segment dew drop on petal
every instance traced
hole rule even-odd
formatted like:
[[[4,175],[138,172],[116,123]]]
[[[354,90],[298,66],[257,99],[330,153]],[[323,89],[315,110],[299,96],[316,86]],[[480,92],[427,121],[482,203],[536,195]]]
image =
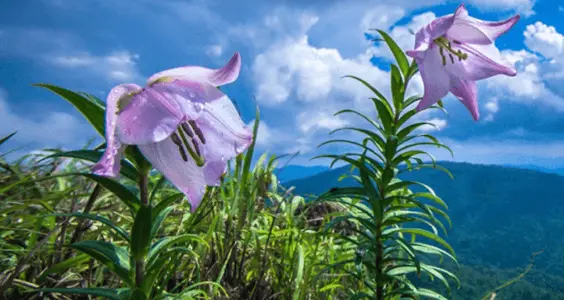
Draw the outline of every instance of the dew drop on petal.
[[[236,143],[235,147],[236,153],[240,154],[241,153],[245,151],[245,149],[244,145],[237,145]]]
[[[197,102],[193,104],[194,106],[194,110],[198,113],[200,113],[203,109],[203,107],[202,103],[199,103]]]

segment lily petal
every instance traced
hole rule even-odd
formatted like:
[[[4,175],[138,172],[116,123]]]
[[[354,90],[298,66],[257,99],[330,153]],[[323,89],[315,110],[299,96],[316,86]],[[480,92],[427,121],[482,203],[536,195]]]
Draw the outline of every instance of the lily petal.
[[[101,159],[92,168],[93,173],[101,176],[112,177],[117,177],[119,173],[121,157],[125,148],[118,139],[116,135],[116,128],[118,116],[118,104],[121,99],[131,93],[141,90],[140,86],[133,84],[123,84],[115,87],[111,90],[107,98],[106,105],[105,135],[106,139],[106,149]]]
[[[219,69],[210,69],[198,66],[188,66],[166,70],[155,74],[148,79],[148,85],[150,85],[159,79],[167,77],[175,79],[183,79],[207,82],[215,86],[221,86],[235,81],[238,77],[241,66],[241,59],[240,55],[237,51],[225,66]]]
[[[416,58],[424,58],[424,52],[428,50],[432,46],[435,39],[442,36],[446,34],[449,29],[453,24],[459,12],[458,8],[455,13],[438,18],[434,20],[430,23],[424,26],[418,30],[415,36],[415,45],[414,50],[410,50],[406,52],[409,57]]]
[[[459,61],[456,57],[453,64],[447,57],[447,61],[445,68],[450,75],[466,80],[471,80],[475,81],[488,78],[497,75],[503,74],[509,76],[514,76],[517,74],[516,70],[501,63],[501,56],[498,49],[494,46],[496,44],[480,45],[453,44],[454,50],[458,49],[469,55],[466,60]]]
[[[475,81],[466,80],[462,80],[451,76],[451,88],[450,90],[454,96],[456,96],[466,107],[470,112],[474,120],[477,121],[479,118],[479,110],[477,100],[477,86]]]
[[[495,39],[509,30],[517,23],[521,16],[516,15],[504,21],[492,22],[482,20],[469,16],[468,11],[461,5],[463,7],[459,7],[460,11],[455,19],[453,24],[446,34],[447,38],[456,40],[465,43],[479,44],[484,45],[493,43]]]
[[[209,161],[203,166],[203,170],[204,178],[206,185],[211,186],[220,186],[220,180],[221,176],[227,172],[227,161],[216,160],[214,161]]]
[[[178,127],[180,123],[188,119],[193,120],[198,119],[202,113],[204,103],[215,100],[223,96],[219,90],[210,84],[186,80],[174,80],[176,81],[158,83],[146,88],[140,93],[134,96],[129,105],[119,114],[118,125],[118,132],[120,139],[123,143],[140,145],[150,143],[156,143],[161,141],[170,136]]]
[[[424,95],[422,99],[419,103],[416,109],[419,111],[429,107],[448,94],[450,86],[450,76],[445,70],[442,65],[442,60],[437,46],[434,46],[426,55],[425,60],[417,61],[424,85]]]
[[[210,103],[206,103],[202,117],[195,121],[197,125],[202,131],[206,141],[203,145],[203,155],[207,161],[226,161],[236,156],[246,150],[252,142],[253,137],[252,132],[243,122],[230,99],[225,94],[223,97]]]
[[[138,146],[142,153],[153,166],[153,167],[159,171],[186,196],[191,204],[192,212],[200,204],[205,192],[205,177],[202,168],[198,167],[192,159],[188,159],[188,161],[184,161],[179,153],[178,147],[169,137],[158,143],[152,143]]]

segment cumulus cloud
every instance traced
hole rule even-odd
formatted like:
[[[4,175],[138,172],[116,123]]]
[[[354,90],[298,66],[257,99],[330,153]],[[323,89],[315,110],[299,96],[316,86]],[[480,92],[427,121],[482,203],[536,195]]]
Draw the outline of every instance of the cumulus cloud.
[[[525,45],[530,49],[540,54],[549,59],[557,57],[563,52],[564,46],[564,36],[556,31],[555,27],[546,25],[539,21],[527,26],[524,33],[525,39]]]
[[[496,97],[494,97],[484,105],[484,107],[487,113],[486,117],[483,119],[487,122],[493,121],[495,115],[499,110],[498,98]]]
[[[61,30],[56,30],[33,28],[13,28],[4,29],[0,35],[0,56],[18,57],[57,67],[56,71],[65,70],[78,70],[74,73],[76,78],[103,79],[111,83],[127,81],[143,81],[138,68],[139,55],[126,50],[115,50],[105,54],[95,54],[84,49],[81,39],[73,33]]]
[[[554,27],[539,22],[527,26],[524,32],[524,42],[529,50],[505,50],[501,52],[502,58],[517,69],[518,73],[516,77],[495,76],[484,83],[489,93],[493,92],[504,100],[514,101],[530,105],[539,104],[550,107],[558,112],[564,113],[564,89],[561,83],[564,78],[564,61],[560,59],[564,51],[564,36],[556,31]]]
[[[142,81],[142,77],[139,72],[137,66],[137,62],[139,58],[138,54],[131,53],[127,51],[116,51],[107,55],[97,56],[87,52],[74,55],[60,55],[48,58],[49,63],[62,68],[78,70],[86,70],[114,82],[135,81]]]
[[[0,88],[0,136],[4,136],[14,131],[18,132],[11,140],[27,146],[36,147],[59,147],[72,145],[83,144],[90,138],[95,137],[95,133],[86,126],[83,122],[72,115],[62,112],[54,111],[42,114],[38,114],[30,110],[26,113],[19,113],[14,110],[8,102],[8,95],[6,91]]]
[[[440,130],[446,127],[447,123],[447,121],[443,119],[435,118],[433,118],[427,121],[428,122],[434,125],[427,124],[420,127],[419,130],[426,132]]]

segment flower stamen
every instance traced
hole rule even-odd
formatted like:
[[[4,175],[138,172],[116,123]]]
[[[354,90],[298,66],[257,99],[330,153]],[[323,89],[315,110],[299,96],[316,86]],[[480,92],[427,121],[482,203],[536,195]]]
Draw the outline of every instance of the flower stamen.
[[[182,158],[186,163],[188,160],[186,153],[183,147],[183,145],[180,139],[176,133],[173,133],[171,136],[172,141],[178,146],[179,152]]]
[[[184,133],[184,130],[177,130],[178,136],[180,136],[181,142],[184,146],[188,152],[190,156],[195,160],[196,165],[200,167],[204,165],[205,162],[203,157],[202,156],[196,141],[192,137],[191,139],[194,149],[191,147]],[[182,125],[181,127],[184,129]],[[173,140],[174,142],[174,137]]]
[[[466,60],[468,58],[468,54],[462,52],[460,49],[456,50],[453,49],[451,43],[446,37],[442,36],[434,40],[435,44],[439,45],[439,51],[442,59],[442,63],[444,67],[446,64],[446,57],[444,52],[445,48],[449,53],[448,54],[451,61],[454,65],[454,56],[458,57],[458,61]],[[461,44],[459,41],[455,40],[451,41],[456,44]]]
[[[203,144],[206,144],[206,141],[202,131],[201,130],[197,125],[195,121],[191,120],[188,121],[191,126],[194,130],[194,131],[200,140]]]

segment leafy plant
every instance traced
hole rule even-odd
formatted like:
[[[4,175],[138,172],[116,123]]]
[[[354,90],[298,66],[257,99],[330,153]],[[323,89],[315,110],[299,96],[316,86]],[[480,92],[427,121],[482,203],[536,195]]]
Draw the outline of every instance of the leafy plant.
[[[356,237],[342,237],[355,245],[355,256],[332,266],[345,268],[346,272],[358,279],[358,289],[349,289],[355,298],[392,299],[423,296],[438,299],[447,299],[430,289],[418,288],[411,283],[408,274],[426,275],[439,280],[450,289],[449,279],[457,281],[455,274],[422,259],[434,254],[456,261],[454,250],[439,235],[439,231],[446,233],[446,228],[439,216],[450,224],[444,201],[437,196],[431,187],[419,182],[402,181],[396,176],[401,173],[400,166],[407,165],[409,170],[427,167],[437,168],[431,155],[419,148],[428,145],[449,149],[430,134],[419,134],[416,129],[434,124],[427,122],[409,122],[417,114],[413,105],[421,98],[417,96],[405,98],[408,83],[418,70],[415,62],[410,63],[395,42],[384,31],[378,31],[392,52],[398,64],[391,64],[391,99],[387,99],[382,93],[365,81],[357,77],[347,76],[360,82],[375,94],[371,99],[378,114],[378,120],[373,120],[358,111],[347,109],[337,112],[336,115],[347,113],[361,118],[368,123],[369,129],[348,126],[332,132],[349,131],[360,133],[363,137],[361,142],[339,139],[330,140],[320,145],[339,143],[356,146],[359,151],[339,155],[333,154],[321,155],[316,158],[332,158],[331,166],[340,160],[359,170],[359,175],[351,175],[361,187],[336,188],[317,198],[318,202],[330,201],[340,203],[350,208],[349,213],[335,219],[327,225],[328,229],[345,220],[355,224]],[[411,186],[423,187],[423,192],[411,192]],[[420,156],[428,156],[433,164],[425,164]]]

